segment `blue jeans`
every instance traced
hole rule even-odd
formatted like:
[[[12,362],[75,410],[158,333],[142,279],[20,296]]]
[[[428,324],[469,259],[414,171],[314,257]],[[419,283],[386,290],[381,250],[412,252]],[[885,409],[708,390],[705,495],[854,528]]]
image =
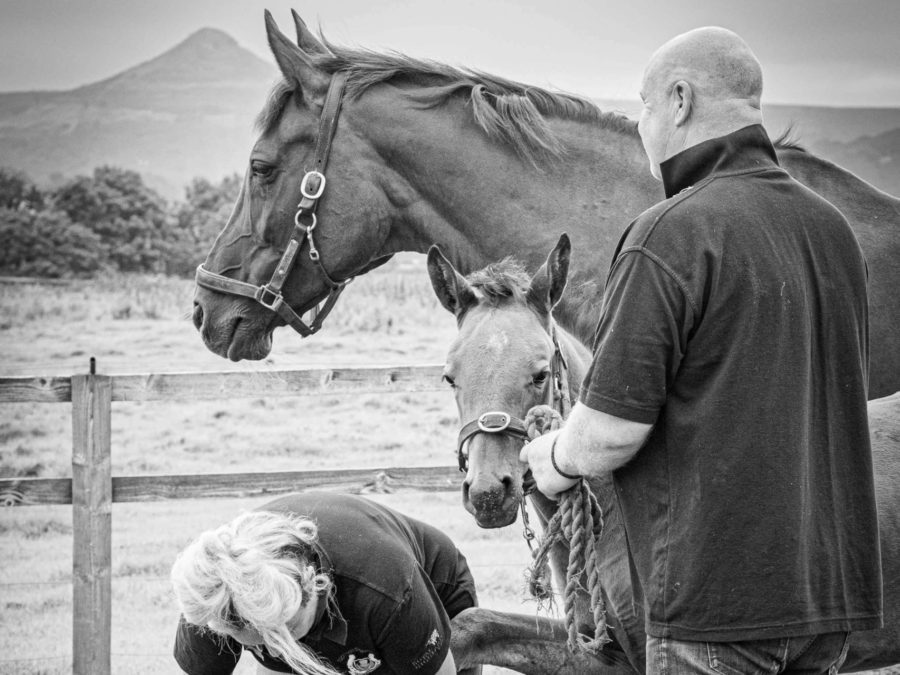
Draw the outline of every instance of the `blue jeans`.
[[[807,636],[724,643],[684,641],[667,638],[648,637],[646,649],[648,675],[746,675],[791,673],[795,675],[836,674],[846,658],[849,642],[849,632],[840,632]]]

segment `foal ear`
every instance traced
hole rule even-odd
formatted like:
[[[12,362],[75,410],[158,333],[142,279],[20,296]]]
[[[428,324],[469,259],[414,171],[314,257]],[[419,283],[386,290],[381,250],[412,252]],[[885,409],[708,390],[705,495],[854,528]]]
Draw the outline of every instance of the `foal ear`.
[[[571,249],[571,245],[568,235],[563,233],[545,262],[532,278],[527,295],[527,302],[540,312],[549,314],[562,297],[566,285]]]
[[[270,12],[265,9],[265,19],[268,42],[273,55],[284,78],[297,84],[304,99],[322,103],[330,78],[315,67],[309,56],[280,32]]]
[[[477,298],[469,283],[453,266],[442,253],[438,245],[431,245],[427,257],[427,266],[432,285],[437,297],[444,308],[459,317],[462,313],[477,302]]]
[[[297,37],[297,46],[303,51],[309,54],[320,55],[330,55],[329,51],[316,37],[308,28],[304,21],[294,9],[291,9],[292,16],[295,26]]]

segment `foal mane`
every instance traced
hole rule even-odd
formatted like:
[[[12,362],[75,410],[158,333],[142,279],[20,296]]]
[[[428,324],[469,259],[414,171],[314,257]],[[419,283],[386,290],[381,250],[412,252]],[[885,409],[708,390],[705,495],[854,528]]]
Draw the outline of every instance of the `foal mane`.
[[[475,121],[490,139],[510,145],[523,159],[538,167],[543,162],[558,160],[566,156],[566,148],[553,131],[548,120],[554,118],[597,124],[599,127],[637,137],[637,124],[624,115],[602,111],[591,100],[570,94],[550,91],[467,68],[459,68],[434,61],[413,58],[397,52],[384,53],[366,49],[335,45],[319,34],[330,54],[309,54],[316,66],[330,75],[340,71],[348,73],[346,92],[350,98],[358,97],[371,87],[381,83],[405,81],[420,87],[407,95],[427,108],[440,106],[459,93],[468,97]],[[256,123],[265,132],[277,121],[292,92],[292,85],[282,82],[276,86]]]
[[[466,279],[472,287],[480,291],[482,300],[494,307],[507,303],[524,303],[531,281],[531,277],[527,272],[523,264],[512,257],[507,257],[468,275]]]

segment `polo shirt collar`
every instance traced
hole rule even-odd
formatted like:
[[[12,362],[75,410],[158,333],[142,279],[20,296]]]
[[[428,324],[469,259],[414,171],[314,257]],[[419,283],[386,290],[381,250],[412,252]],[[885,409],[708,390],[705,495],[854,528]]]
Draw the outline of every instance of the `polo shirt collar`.
[[[334,599],[334,592],[330,591],[323,599],[326,601],[318,603],[316,618],[313,626],[303,640],[309,639],[317,641],[324,639],[342,645],[346,645],[348,629],[346,621],[342,615],[338,606]],[[325,551],[316,541],[313,545],[319,560],[319,570],[330,575],[334,584],[333,564]],[[330,611],[326,615],[326,607]]]
[[[709,176],[719,173],[728,173],[774,165],[779,165],[774,148],[763,126],[755,124],[740,129],[727,135],[707,140],[684,150],[662,162],[660,166],[666,197],[669,198]]]

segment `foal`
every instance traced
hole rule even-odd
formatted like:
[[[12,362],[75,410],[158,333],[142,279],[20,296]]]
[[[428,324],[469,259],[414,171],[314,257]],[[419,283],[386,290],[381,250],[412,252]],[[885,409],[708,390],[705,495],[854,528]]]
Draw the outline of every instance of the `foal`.
[[[508,258],[464,278],[435,246],[428,253],[428,271],[436,294],[442,305],[457,317],[459,332],[448,353],[443,378],[452,387],[463,426],[457,448],[461,470],[466,473],[462,489],[463,504],[482,528],[496,528],[513,524],[524,503],[527,465],[518,460],[524,434],[523,418],[532,406],[546,404],[567,414],[567,402],[574,401],[591,356],[588,349],[554,323],[552,311],[565,290],[571,246],[565,233],[537,273],[530,277],[519,264]],[[611,634],[615,641],[603,651],[621,652],[638,672],[643,672],[643,617],[635,616],[622,528],[615,511],[609,481],[591,484],[608,518],[601,546],[604,569],[602,574]],[[564,587],[568,550],[559,544],[550,555],[556,588]],[[544,526],[558,505],[534,490],[528,496]],[[594,633],[589,601],[585,593],[579,600],[577,614],[581,633]]]

